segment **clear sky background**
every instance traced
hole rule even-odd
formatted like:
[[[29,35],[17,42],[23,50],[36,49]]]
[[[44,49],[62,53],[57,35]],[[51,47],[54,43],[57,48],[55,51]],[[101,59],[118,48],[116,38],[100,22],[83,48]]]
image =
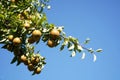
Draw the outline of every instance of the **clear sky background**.
[[[40,75],[31,76],[32,73],[28,71],[26,67],[22,64],[19,66],[17,68],[15,64],[11,65],[10,62],[13,57],[13,54],[5,50],[1,49],[0,50],[0,80],[120,80],[120,28],[120,0],[51,0],[50,5],[51,3],[52,9],[48,11],[46,11],[47,13],[48,20],[50,23],[54,23],[58,26],[64,26],[65,28],[64,30],[68,36],[70,35],[78,38],[80,42],[83,42],[87,37],[91,38],[91,42],[87,45],[87,47],[91,47],[95,49],[100,48],[104,49],[102,53],[96,53],[97,57],[97,61],[93,63],[93,57],[90,53],[86,53],[86,58],[83,60],[81,60],[81,54],[78,53],[74,58],[69,57],[71,53],[66,49],[60,53],[59,49],[60,46],[59,46],[53,49],[48,48],[45,44],[41,41],[39,45],[36,46],[36,50],[40,49],[41,55],[46,57],[46,61],[47,63],[45,67]]]

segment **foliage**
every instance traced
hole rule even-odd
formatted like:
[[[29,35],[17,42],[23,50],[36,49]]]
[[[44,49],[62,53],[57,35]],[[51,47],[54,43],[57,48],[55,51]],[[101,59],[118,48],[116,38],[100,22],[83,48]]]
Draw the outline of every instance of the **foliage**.
[[[96,57],[93,49],[86,48],[81,45],[80,44],[77,38],[70,36],[67,37],[64,31],[62,30],[65,28],[61,27],[56,27],[54,24],[48,23],[47,19],[46,14],[44,11],[45,8],[50,9],[50,7],[48,4],[49,1],[47,0],[0,0],[0,44],[4,44],[4,46],[2,48],[6,49],[14,54],[14,57],[10,64],[17,62],[17,66],[21,63],[23,63],[28,66],[28,70],[31,71],[33,71],[33,75],[35,74],[39,74],[44,67],[45,63],[46,65],[45,58],[46,57],[42,57],[39,52],[35,53],[34,48],[34,44],[38,44],[40,40],[47,44],[48,46],[48,47],[52,48],[57,46],[61,44],[60,50],[63,50],[66,45],[68,49],[70,51],[72,51],[71,57],[74,57],[77,52],[83,52],[82,60],[85,56],[84,50],[86,50],[92,54],[93,54],[94,58],[94,62],[96,59]],[[91,39],[87,39],[84,43],[85,44],[87,44],[90,40]],[[95,51],[97,52],[101,52],[102,50],[103,49],[99,49]]]

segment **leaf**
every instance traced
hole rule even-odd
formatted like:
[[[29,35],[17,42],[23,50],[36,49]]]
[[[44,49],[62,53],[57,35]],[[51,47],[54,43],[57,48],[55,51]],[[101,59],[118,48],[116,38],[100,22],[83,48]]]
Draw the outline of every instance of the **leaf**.
[[[7,49],[7,45],[9,44],[6,44],[0,48]]]
[[[90,42],[90,38],[87,38],[84,43],[84,44],[88,44]]]
[[[4,15],[0,14],[0,19],[4,19]]]
[[[2,39],[1,41],[0,39],[0,43],[4,43],[6,40],[7,39]]]
[[[69,51],[73,50],[75,46],[74,45],[73,43],[71,47],[70,45],[69,49],[68,47]]]
[[[76,56],[76,52],[74,50],[71,55],[71,57],[75,57]]]
[[[44,2],[49,2],[49,0],[44,0]]]
[[[90,49],[89,47],[88,52],[93,53],[94,53],[94,51],[91,47]]]
[[[68,48],[72,45],[71,44],[69,41],[68,44],[67,48]]]
[[[64,49],[65,45],[63,45],[60,47],[60,51],[62,51]]]
[[[83,51],[83,50],[82,46],[78,45],[77,44],[77,49],[79,52]]]
[[[36,43],[37,45],[40,41],[40,37],[39,40],[38,39]]]
[[[97,58],[95,54],[93,54],[93,62],[95,62]]]
[[[97,49],[96,52],[102,52],[104,50],[100,49]]]
[[[42,41],[46,42],[49,38],[45,36],[43,38],[42,36]]]
[[[63,44],[66,45],[68,44],[68,40],[65,40]]]
[[[85,59],[86,53],[85,55],[85,51],[84,53],[83,51],[81,59]]]
[[[33,72],[32,75],[35,75],[37,73]]]
[[[58,31],[62,32],[64,28],[64,26],[59,26],[58,29]]]
[[[42,32],[44,32],[44,33],[49,31],[45,28],[44,27]]]
[[[48,4],[47,9],[50,10],[51,8],[50,4],[49,6]]]
[[[41,14],[43,11],[43,7],[41,7],[40,12]]]
[[[16,56],[12,59],[11,64],[12,64],[16,62],[17,61],[17,57]]]
[[[17,31],[17,27],[14,29],[12,29],[12,32],[16,32]]]
[[[46,62],[44,61],[41,63],[46,64]]]
[[[17,62],[16,66],[18,66],[22,63],[19,61],[18,61]]]

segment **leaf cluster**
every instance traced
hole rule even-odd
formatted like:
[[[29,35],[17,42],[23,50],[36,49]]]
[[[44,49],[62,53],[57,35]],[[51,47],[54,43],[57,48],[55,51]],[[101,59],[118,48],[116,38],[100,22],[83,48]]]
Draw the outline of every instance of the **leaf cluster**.
[[[22,63],[23,63],[26,65],[27,65],[29,71],[33,71],[33,75],[35,74],[39,74],[44,67],[45,63],[46,65],[45,58],[46,57],[42,57],[39,52],[35,53],[34,48],[35,48],[34,45],[36,45],[41,42],[40,41],[40,40],[47,44],[50,48],[56,47],[61,44],[60,49],[61,50],[63,50],[66,45],[68,49],[68,50],[72,52],[71,57],[73,57],[76,55],[77,51],[78,53],[83,52],[86,50],[91,53],[92,53],[94,57],[94,62],[96,58],[96,57],[94,53],[94,50],[85,47],[79,43],[78,39],[71,36],[66,36],[65,32],[63,31],[64,27],[62,26],[57,27],[55,24],[48,23],[47,19],[46,14],[44,11],[45,8],[49,8],[50,10],[50,6],[48,4],[49,0],[0,0],[0,44],[4,44],[2,48],[3,48],[13,53],[14,54],[14,58],[12,59],[11,64],[17,62],[17,66]],[[91,40],[87,39],[85,39],[87,40],[83,43],[86,44]],[[96,52],[100,52],[103,50],[101,49],[97,49]],[[85,54],[83,54],[82,59],[85,57]]]

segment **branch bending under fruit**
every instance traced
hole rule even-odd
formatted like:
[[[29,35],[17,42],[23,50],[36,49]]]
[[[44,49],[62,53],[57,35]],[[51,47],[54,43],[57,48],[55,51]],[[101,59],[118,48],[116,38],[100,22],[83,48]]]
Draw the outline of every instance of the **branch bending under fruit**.
[[[63,50],[66,45],[69,51],[72,51],[71,57],[74,57],[75,56],[77,51],[80,53],[81,51],[83,53],[82,58],[83,60],[85,57],[85,51],[84,53],[85,50],[92,54],[94,58],[93,61],[95,62],[96,61],[96,57],[95,52],[102,52],[102,49],[93,50],[92,48],[87,48],[82,45],[81,46],[78,40],[78,39],[75,38],[71,36],[68,37],[64,36],[61,35],[61,36],[64,40],[60,49],[61,50]],[[84,43],[84,44],[88,44],[90,40],[91,39],[87,38]]]

